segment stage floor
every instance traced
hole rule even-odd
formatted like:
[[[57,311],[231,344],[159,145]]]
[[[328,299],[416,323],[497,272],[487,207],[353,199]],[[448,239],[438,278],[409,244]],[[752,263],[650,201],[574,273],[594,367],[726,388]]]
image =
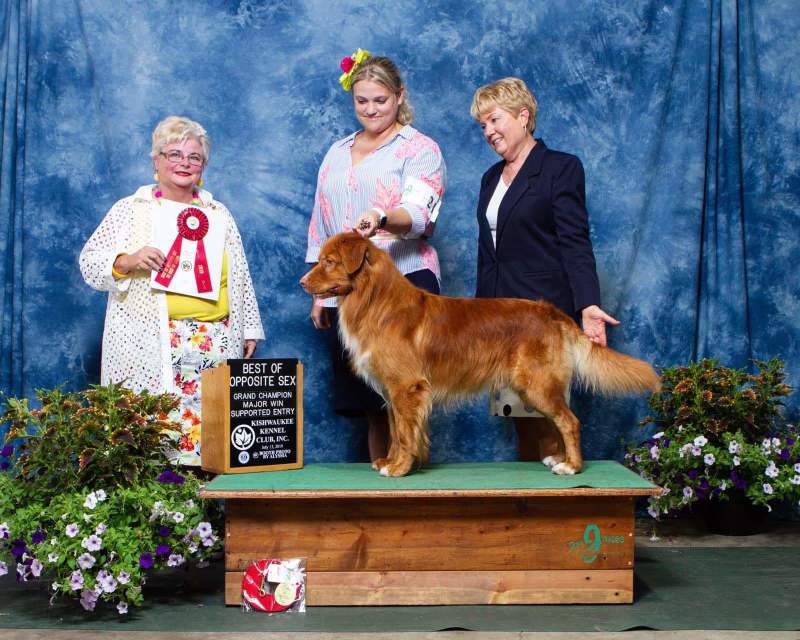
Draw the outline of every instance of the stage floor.
[[[773,539],[776,546],[691,546],[695,530],[662,526],[659,541],[649,541],[649,527],[643,524],[636,548],[636,601],[631,605],[446,606],[438,607],[311,607],[306,614],[268,616],[223,606],[223,564],[200,570],[182,571],[152,579],[147,587],[149,604],[121,620],[113,609],[85,616],[72,605],[59,602],[52,608],[47,607],[46,585],[18,585],[11,579],[0,580],[0,629],[56,629],[87,633],[83,638],[97,637],[91,631],[122,632],[327,632],[331,633],[380,632],[431,632],[440,630],[609,632],[636,629],[681,630],[738,630],[791,631],[800,629],[800,609],[796,606],[800,585],[800,523],[784,523],[771,533],[754,539],[699,536],[705,543],[747,545],[753,542],[769,545]]]

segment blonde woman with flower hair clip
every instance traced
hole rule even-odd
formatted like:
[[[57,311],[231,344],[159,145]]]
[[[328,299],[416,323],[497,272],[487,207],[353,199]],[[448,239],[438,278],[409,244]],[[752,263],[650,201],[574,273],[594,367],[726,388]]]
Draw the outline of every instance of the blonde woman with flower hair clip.
[[[352,95],[354,114],[362,128],[331,145],[321,164],[309,228],[306,262],[317,263],[320,247],[328,237],[347,230],[355,230],[389,252],[397,266],[414,285],[437,294],[440,288],[440,272],[437,253],[427,240],[433,232],[446,184],[446,167],[438,144],[412,126],[413,114],[406,87],[393,60],[359,49],[341,61],[342,74],[339,81],[343,89]],[[331,352],[335,381],[335,408],[338,414],[366,416],[369,425],[368,443],[371,460],[387,456],[389,432],[384,400],[352,372],[339,337],[335,298],[313,301],[310,317],[316,329],[325,331]]]

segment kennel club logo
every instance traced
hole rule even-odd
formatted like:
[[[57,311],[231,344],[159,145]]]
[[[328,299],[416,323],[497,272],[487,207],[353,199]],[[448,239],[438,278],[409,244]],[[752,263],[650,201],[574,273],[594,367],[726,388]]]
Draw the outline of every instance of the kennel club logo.
[[[584,562],[588,564],[594,562],[601,552],[602,544],[623,544],[625,536],[619,535],[610,536],[601,534],[599,526],[593,523],[587,525],[584,531],[582,540],[568,541],[569,552],[582,557]]]
[[[255,443],[255,432],[248,424],[240,424],[233,429],[231,433],[231,444],[240,451],[238,459],[241,464],[246,464],[249,460],[251,456],[247,450]]]

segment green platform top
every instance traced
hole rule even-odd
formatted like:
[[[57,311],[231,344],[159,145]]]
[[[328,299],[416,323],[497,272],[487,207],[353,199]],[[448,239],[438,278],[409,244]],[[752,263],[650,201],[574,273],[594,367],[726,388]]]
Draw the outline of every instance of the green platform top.
[[[218,476],[205,487],[203,495],[207,497],[245,499],[254,498],[375,497],[436,497],[496,495],[523,496],[592,495],[636,496],[657,494],[660,489],[613,460],[584,461],[583,472],[572,476],[555,475],[541,462],[507,462],[432,464],[401,478],[384,478],[368,464],[339,463],[335,464],[310,464],[301,469],[283,471],[229,474]]]

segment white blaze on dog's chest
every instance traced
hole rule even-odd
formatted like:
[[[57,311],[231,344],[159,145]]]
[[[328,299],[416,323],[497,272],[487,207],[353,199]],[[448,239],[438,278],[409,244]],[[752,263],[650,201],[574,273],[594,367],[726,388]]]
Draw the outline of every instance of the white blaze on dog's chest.
[[[339,318],[339,333],[346,350],[350,353],[352,365],[357,375],[361,377],[367,384],[380,394],[383,395],[383,390],[381,385],[377,381],[372,374],[370,366],[371,353],[368,351],[363,351],[357,338],[351,334],[348,330],[344,315],[340,313]]]

